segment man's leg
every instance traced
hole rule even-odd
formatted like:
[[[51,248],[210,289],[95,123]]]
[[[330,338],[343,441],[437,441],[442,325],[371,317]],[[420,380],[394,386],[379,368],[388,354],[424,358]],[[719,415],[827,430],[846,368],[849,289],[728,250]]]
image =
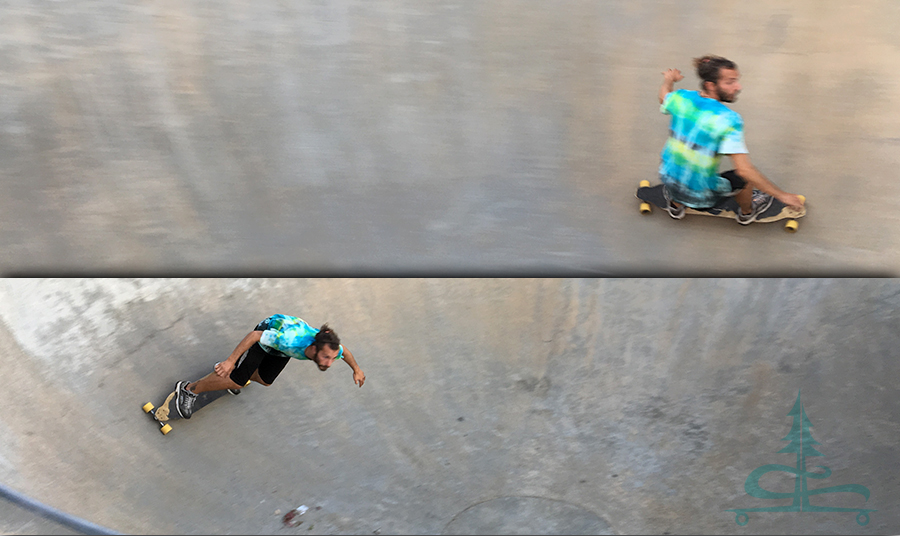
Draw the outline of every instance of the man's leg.
[[[741,211],[744,215],[750,215],[753,209],[753,187],[734,170],[723,172],[721,176],[727,179],[731,183],[732,191],[732,195],[737,203],[740,207]]]
[[[264,386],[270,386],[271,384],[272,383],[267,383],[261,379],[260,375],[259,377],[259,372],[260,371],[256,370],[251,377],[250,380],[257,382]]]
[[[746,215],[751,213],[752,209],[752,200],[753,188],[749,185],[747,185],[733,196],[741,209],[742,213]]]
[[[266,355],[265,351],[257,343],[252,346],[238,362],[237,366],[227,378],[222,378],[214,371],[196,382],[181,381],[176,385],[177,399],[176,404],[181,417],[189,419],[193,411],[193,404],[199,394],[205,392],[229,389],[239,392],[240,388],[244,386],[254,373]]]
[[[200,380],[187,385],[186,388],[194,394],[199,394],[204,392],[228,389],[238,390],[246,386],[246,384],[240,385],[231,379],[231,377],[223,378],[214,371]],[[277,375],[284,366],[281,359],[276,359],[274,364],[270,364],[264,356],[261,365],[266,367],[267,371],[276,366],[278,370],[273,374]],[[259,367],[253,371],[249,379],[265,386],[270,386],[271,384],[264,381],[259,374]],[[282,361],[285,365],[287,360]]]
[[[240,395],[241,389],[249,385],[250,381],[255,381],[259,383],[264,386],[270,386],[270,383],[267,383],[260,378],[257,369],[253,374],[249,380],[240,388],[229,388],[228,392],[233,395]]]
[[[216,372],[212,372],[200,380],[189,384],[185,387],[194,394],[199,394],[204,392],[228,389],[239,389],[242,387],[233,381],[230,377],[222,378]]]

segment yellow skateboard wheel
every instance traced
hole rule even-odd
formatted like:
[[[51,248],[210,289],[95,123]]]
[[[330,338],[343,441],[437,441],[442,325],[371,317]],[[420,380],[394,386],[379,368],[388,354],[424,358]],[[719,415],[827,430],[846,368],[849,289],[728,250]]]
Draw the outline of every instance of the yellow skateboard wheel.
[[[645,202],[640,204],[640,212],[643,214],[647,214],[651,213],[651,204]]]
[[[172,428],[170,425],[166,424],[161,427],[161,433],[164,435],[168,434],[172,429]]]
[[[798,196],[805,205],[805,203],[806,200],[805,196],[801,195],[798,195]]]
[[[641,180],[639,184],[640,187],[648,187],[650,186],[650,182],[647,180]]]
[[[149,413],[154,409],[154,405],[152,403],[148,402],[142,408],[145,413]]]
[[[789,220],[785,225],[785,230],[788,232],[793,233],[797,231],[798,227],[798,222],[795,220]]]

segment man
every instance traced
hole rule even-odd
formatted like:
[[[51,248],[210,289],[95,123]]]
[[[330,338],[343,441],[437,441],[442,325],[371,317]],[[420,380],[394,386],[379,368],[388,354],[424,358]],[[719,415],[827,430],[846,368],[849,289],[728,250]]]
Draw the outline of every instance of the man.
[[[741,88],[737,66],[725,58],[709,55],[693,60],[701,83],[701,91],[674,90],[674,84],[684,78],[678,69],[669,69],[663,73],[664,81],[659,92],[662,113],[672,115],[670,136],[662,152],[659,172],[669,204],[668,210],[671,217],[678,219],[684,218],[684,206],[699,209],[714,207],[726,198],[733,196],[741,209],[736,216],[738,222],[745,225],[752,222],[771,205],[773,197],[789,206],[800,207],[804,201],[797,195],[784,192],[771,182],[751,163],[743,134],[743,121],[740,115],[722,103],[734,103]],[[736,169],[718,175],[719,157],[722,153],[730,157]],[[754,196],[754,188],[760,192]]]
[[[320,371],[327,371],[334,361],[341,359],[352,368],[354,382],[361,388],[365,381],[365,376],[350,351],[342,346],[336,333],[325,324],[317,331],[300,318],[276,314],[260,322],[238,345],[226,360],[215,365],[214,372],[195,382],[179,381],[176,386],[177,398],[176,406],[180,415],[188,420],[191,416],[194,402],[200,393],[226,389],[232,394],[240,394],[240,389],[252,380],[266,386],[271,385],[291,358],[316,362]]]

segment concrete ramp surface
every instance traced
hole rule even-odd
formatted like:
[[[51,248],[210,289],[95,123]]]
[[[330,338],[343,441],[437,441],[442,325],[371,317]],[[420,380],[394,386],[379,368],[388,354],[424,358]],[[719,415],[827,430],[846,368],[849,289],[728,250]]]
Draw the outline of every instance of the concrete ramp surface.
[[[900,91],[900,4],[895,0],[752,0],[501,0],[489,1],[419,0],[157,0],[152,2],[12,0],[0,3],[0,218],[1,274],[147,274],[288,275],[377,273],[529,275],[639,274],[796,275],[900,273],[900,226],[893,207],[900,196],[900,113],[895,100]],[[724,55],[739,64],[744,90],[733,108],[743,115],[753,163],[786,191],[807,195],[810,210],[795,236],[780,231],[780,224],[743,227],[733,222],[694,217],[675,223],[659,212],[642,218],[634,194],[640,179],[655,181],[669,122],[658,110],[657,94],[665,68],[680,68],[687,77],[678,87],[698,89],[690,58],[710,53]]]
[[[312,279],[6,280],[0,280],[0,368],[4,373],[5,399],[0,417],[0,482],[47,504],[109,528],[129,533],[342,534],[568,533],[881,534],[900,531],[896,505],[900,402],[896,381],[900,367],[900,283],[894,280],[664,279],[636,280],[528,279]],[[353,384],[350,369],[340,363],[324,374],[308,362],[292,361],[271,388],[253,385],[238,397],[225,397],[163,435],[141,409],[143,403],[227,356],[255,323],[274,312],[299,315],[314,324],[331,322],[369,378],[361,390]],[[744,484],[752,471],[769,463],[796,467],[796,454],[780,453],[796,421],[789,415],[799,395],[820,457],[806,459],[810,472],[832,471],[827,479],[808,479],[809,489],[855,484],[869,489],[869,500],[850,492],[811,496],[811,505],[875,510],[864,527],[852,512],[750,512],[748,525],[739,526],[731,509],[791,505],[791,499],[765,500],[748,496]],[[761,478],[762,489],[792,494],[795,475],[778,471]],[[298,528],[283,527],[281,516],[301,504],[310,507]],[[7,525],[5,532],[28,533],[28,529]]]

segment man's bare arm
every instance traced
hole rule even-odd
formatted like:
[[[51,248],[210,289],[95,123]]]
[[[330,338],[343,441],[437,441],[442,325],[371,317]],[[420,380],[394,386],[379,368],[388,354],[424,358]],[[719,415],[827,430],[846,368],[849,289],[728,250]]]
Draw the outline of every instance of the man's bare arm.
[[[252,346],[260,340],[262,331],[252,331],[242,339],[230,356],[223,362],[218,363],[215,367],[216,373],[222,377],[227,377],[234,368],[239,358]]]
[[[664,101],[666,96],[674,90],[674,84],[682,80],[684,78],[679,69],[669,69],[662,73],[664,76],[664,81],[659,90],[659,101],[661,105]]]
[[[352,353],[345,346],[343,349],[343,360],[350,366],[353,371],[353,375],[354,381],[359,387],[362,387],[365,380],[365,375],[356,362],[354,357]]]
[[[774,197],[786,205],[799,208],[805,203],[798,195],[785,192],[779,188],[765,177],[751,162],[748,154],[733,154],[729,156],[732,160],[735,166],[736,172],[753,187]]]

